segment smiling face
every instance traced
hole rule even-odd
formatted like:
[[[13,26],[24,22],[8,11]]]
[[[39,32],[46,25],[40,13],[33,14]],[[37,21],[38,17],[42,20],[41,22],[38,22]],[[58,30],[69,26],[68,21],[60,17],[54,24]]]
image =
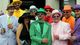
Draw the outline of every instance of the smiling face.
[[[16,9],[20,7],[21,4],[18,2],[12,4],[14,5]]]
[[[59,22],[61,17],[60,14],[56,13],[52,15],[53,21],[54,22],[56,23]]]
[[[64,16],[67,18],[69,18],[71,15],[71,11],[69,10],[65,10],[64,12]]]
[[[34,16],[36,16],[36,14],[37,10],[33,9],[31,11],[30,9],[30,14]]]
[[[80,17],[80,10],[78,9],[75,10],[76,17]]]
[[[46,14],[50,16],[51,14],[51,10],[50,9],[46,9]]]
[[[43,13],[37,13],[39,20],[44,20],[44,18],[45,14]]]
[[[14,11],[14,7],[10,7],[8,10],[9,15],[13,15]]]

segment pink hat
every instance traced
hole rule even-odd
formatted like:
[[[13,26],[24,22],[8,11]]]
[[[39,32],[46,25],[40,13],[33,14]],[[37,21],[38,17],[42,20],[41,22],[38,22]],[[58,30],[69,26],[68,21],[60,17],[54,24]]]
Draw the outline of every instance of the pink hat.
[[[57,10],[53,10],[52,12],[52,16],[53,15],[56,13],[60,15],[61,17],[62,15],[62,13]]]

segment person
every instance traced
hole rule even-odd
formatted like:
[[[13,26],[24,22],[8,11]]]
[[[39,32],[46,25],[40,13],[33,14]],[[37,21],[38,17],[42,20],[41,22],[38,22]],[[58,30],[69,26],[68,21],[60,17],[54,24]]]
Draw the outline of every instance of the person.
[[[53,23],[51,23],[52,29],[51,27],[52,40],[52,45],[67,45],[68,41],[66,40],[69,39],[71,35],[70,34],[71,28],[70,30],[70,25],[67,23],[61,21],[60,19],[62,15],[62,13],[57,10],[53,10],[52,13]]]
[[[18,25],[18,19],[17,18],[13,16],[14,8],[14,6],[13,5],[9,5],[7,9],[8,10],[8,14],[7,14],[0,16],[0,29],[1,27],[4,31],[1,32],[5,32],[4,35],[2,34],[0,37],[2,36],[5,38],[0,38],[1,42],[0,40],[0,45],[16,45],[16,38],[15,34],[16,32],[16,28]]]
[[[51,25],[49,23],[45,22],[43,18],[46,14],[44,13],[46,13],[44,9],[43,8],[39,8],[41,9],[38,9],[37,13],[38,17],[38,20],[34,21],[36,22],[31,23],[30,30],[30,35],[31,41],[31,45],[52,45],[51,40]]]
[[[23,3],[21,1],[17,0],[18,1],[13,1],[12,4],[13,6],[14,4],[15,8],[13,15],[18,18],[24,14],[26,12],[20,8],[20,5]]]
[[[63,10],[64,14],[64,18],[63,16],[62,21],[66,22],[70,24],[71,32],[72,34],[73,32],[75,23],[75,19],[71,14],[72,10],[70,5],[65,5]],[[68,45],[72,45],[72,43],[69,39],[68,44]]]
[[[31,5],[29,9],[29,12],[32,17],[33,17],[31,21],[30,20],[31,23],[35,21],[36,20],[38,20],[38,18],[36,14],[38,9],[35,5]]]
[[[18,45],[21,45],[20,41],[21,42],[22,41],[26,41],[28,44],[27,45],[30,45],[30,37],[29,33],[30,25],[30,15],[28,13],[24,13],[19,19],[18,21],[19,23],[17,30],[17,32],[16,36]],[[23,43],[24,44],[26,45],[27,44]]]
[[[45,6],[44,7],[45,11],[46,9],[46,14],[47,14],[44,19],[46,21],[49,23],[50,23],[54,22],[51,20],[53,20],[51,16],[51,15],[53,8],[48,5],[47,5]]]
[[[71,15],[72,10],[70,5],[65,5],[63,10],[64,14],[64,18],[63,16],[62,21],[69,23],[71,28],[71,32],[73,32],[75,22],[75,18],[72,16]]]
[[[75,4],[74,9],[76,16],[75,24],[74,31],[72,34],[71,41],[72,39],[73,45],[80,45],[80,5],[76,5]]]

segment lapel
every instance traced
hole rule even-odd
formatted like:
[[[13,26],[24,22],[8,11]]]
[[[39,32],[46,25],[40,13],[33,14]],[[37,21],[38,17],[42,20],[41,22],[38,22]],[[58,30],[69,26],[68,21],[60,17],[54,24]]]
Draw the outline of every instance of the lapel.
[[[46,34],[48,29],[48,25],[44,22],[43,31],[42,37]]]
[[[46,33],[48,29],[48,25],[44,22],[43,27],[43,33],[42,35],[43,37]],[[38,21],[35,23],[36,30],[41,34],[41,29],[39,24]]]
[[[36,22],[35,26],[37,31],[40,32],[41,32],[40,26],[38,22]]]

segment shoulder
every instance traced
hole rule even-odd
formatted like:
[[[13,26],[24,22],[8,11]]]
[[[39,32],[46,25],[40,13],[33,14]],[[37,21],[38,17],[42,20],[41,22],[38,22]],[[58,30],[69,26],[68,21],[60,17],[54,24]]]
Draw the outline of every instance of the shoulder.
[[[18,27],[18,29],[22,29],[23,28],[23,24],[19,24]]]
[[[72,15],[71,18],[72,20],[76,20],[75,19]]]
[[[45,22],[46,25],[51,26],[51,24],[47,22]]]
[[[38,23],[37,19],[36,21],[32,22],[31,25],[38,24]]]
[[[8,16],[7,15],[4,15],[0,16],[0,18],[4,18]]]
[[[68,23],[61,21],[61,24],[65,26],[69,26],[69,23]]]
[[[19,19],[14,16],[11,17],[14,18],[16,20],[17,20]]]

